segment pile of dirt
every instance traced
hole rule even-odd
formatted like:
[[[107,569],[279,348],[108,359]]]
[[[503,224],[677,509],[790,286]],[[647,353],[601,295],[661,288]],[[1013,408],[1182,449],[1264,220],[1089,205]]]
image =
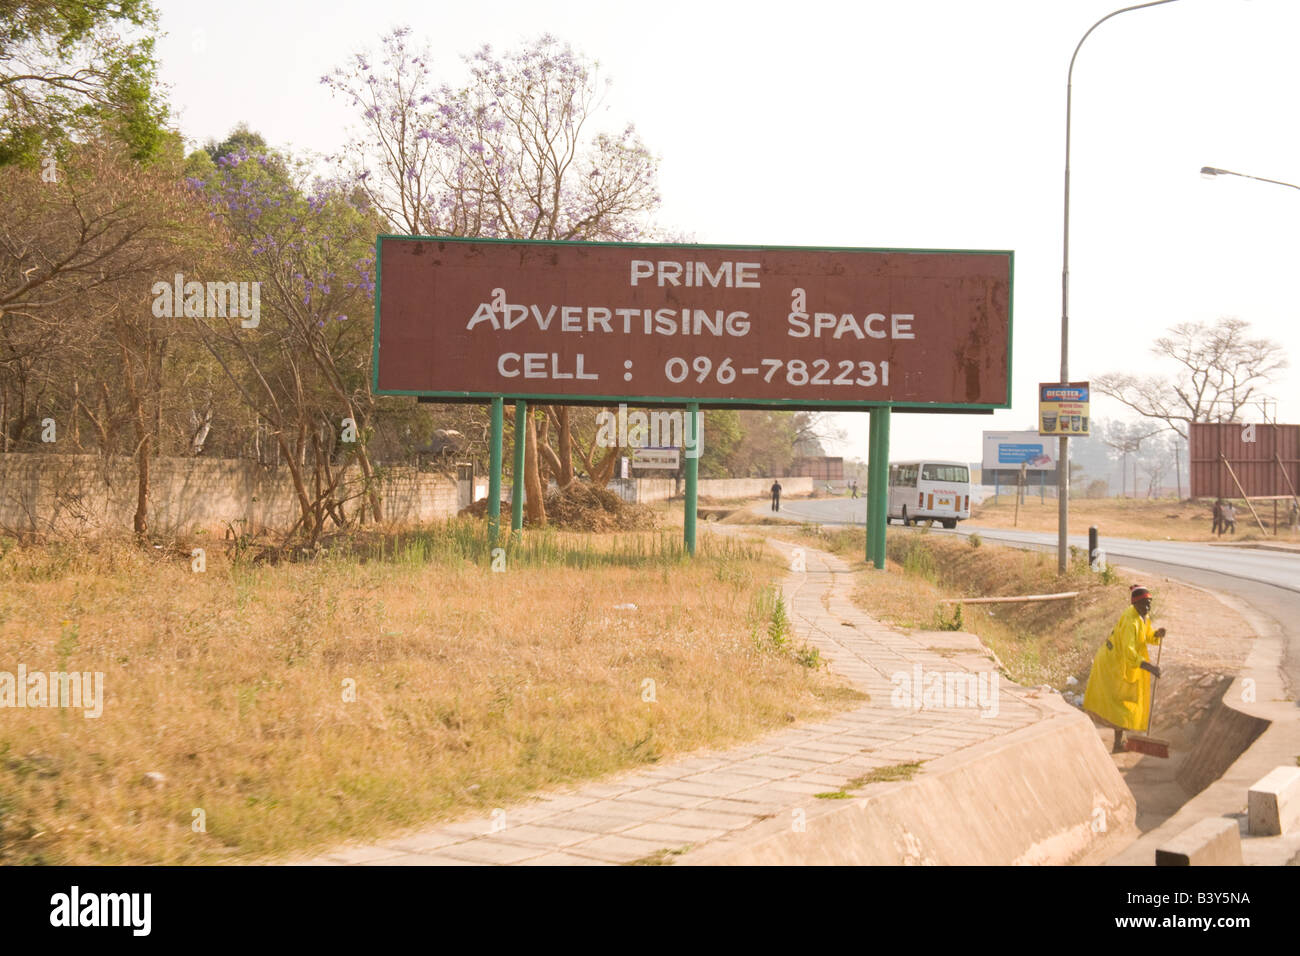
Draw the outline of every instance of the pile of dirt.
[[[582,531],[620,531],[653,529],[656,524],[656,516],[653,510],[643,505],[625,502],[616,493],[580,482],[574,482],[562,491],[552,491],[546,496],[545,504],[548,522],[558,527]]]
[[[594,532],[644,530],[656,528],[657,516],[653,510],[643,505],[625,502],[615,493],[576,480],[562,491],[550,489],[545,500],[548,525],[569,530]],[[461,510],[458,515],[483,518],[487,516],[488,499],[482,499]],[[509,519],[509,505],[503,505],[502,513],[507,524]]]

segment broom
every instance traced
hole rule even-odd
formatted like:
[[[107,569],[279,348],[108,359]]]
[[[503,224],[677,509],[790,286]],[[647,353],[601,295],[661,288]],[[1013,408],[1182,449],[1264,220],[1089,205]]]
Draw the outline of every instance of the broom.
[[[1155,694],[1158,678],[1152,674],[1151,703],[1149,710],[1147,727],[1144,735],[1129,736],[1125,740],[1125,750],[1131,752],[1137,752],[1154,757],[1167,759],[1169,755],[1169,741],[1148,736],[1151,727],[1154,713]],[[1158,670],[1163,647],[1163,638],[1158,646],[1156,666]]]

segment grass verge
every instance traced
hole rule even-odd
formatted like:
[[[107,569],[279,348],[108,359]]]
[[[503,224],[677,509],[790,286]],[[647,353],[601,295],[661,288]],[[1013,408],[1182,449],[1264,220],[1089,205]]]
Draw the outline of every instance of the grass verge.
[[[887,535],[887,566],[884,574],[864,567],[865,530],[806,526],[797,534],[797,540],[842,556],[860,568],[853,601],[884,622],[912,630],[963,630],[977,634],[1000,658],[1012,679],[1027,686],[1046,684],[1063,689],[1068,677],[1086,676],[1094,653],[1128,603],[1128,582],[1120,582],[1113,572],[1103,575],[1089,571],[1084,554],[1075,554],[1067,575],[1058,575],[1054,556],[913,529],[891,528]],[[1077,598],[1049,602],[984,605],[941,604],[942,599],[981,596],[1044,594],[1078,590]]]
[[[785,571],[756,544],[703,537],[696,560],[686,560],[672,536],[635,533],[600,536],[533,532],[507,550],[500,574],[480,523],[460,521],[396,539],[337,539],[308,560],[271,566],[214,547],[199,574],[188,550],[155,552],[122,545],[11,547],[0,561],[0,672],[70,670],[104,674],[103,716],[89,719],[77,708],[0,708],[0,863],[99,864],[243,861],[304,852],[507,804],[539,789],[591,779],[700,748],[724,747],[798,719],[821,717],[862,697],[823,669],[799,661],[776,613],[769,583]]]

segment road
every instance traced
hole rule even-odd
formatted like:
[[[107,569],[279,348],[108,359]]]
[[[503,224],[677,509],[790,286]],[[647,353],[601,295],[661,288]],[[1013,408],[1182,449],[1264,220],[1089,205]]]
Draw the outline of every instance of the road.
[[[1300,554],[1240,547],[1168,541],[1144,541],[1102,536],[1098,542],[1108,561],[1173,578],[1231,595],[1248,606],[1260,616],[1255,626],[1273,629],[1283,637],[1285,649],[1282,664],[1289,700],[1296,700],[1300,683]],[[820,524],[865,525],[866,499],[829,498],[782,501],[781,516]],[[1055,551],[1056,533],[987,528],[963,522],[956,531],[946,532],[936,526],[931,533],[967,535],[977,531],[985,540]],[[1071,536],[1069,544],[1087,550],[1087,537]]]

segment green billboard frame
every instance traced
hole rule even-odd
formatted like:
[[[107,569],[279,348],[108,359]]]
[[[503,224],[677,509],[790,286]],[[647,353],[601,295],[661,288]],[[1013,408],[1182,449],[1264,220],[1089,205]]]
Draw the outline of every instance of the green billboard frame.
[[[374,326],[372,356],[372,392],[377,395],[412,396],[454,403],[484,403],[498,397],[572,406],[611,405],[684,407],[694,402],[701,408],[733,408],[826,411],[854,411],[889,408],[903,412],[954,414],[990,414],[997,409],[1010,409],[1013,377],[1013,349],[1007,348],[1007,391],[1004,403],[955,404],[949,403],[777,399],[766,401],[739,399],[690,399],[681,397],[608,395],[563,396],[537,392],[385,390],[379,388],[380,305],[382,289],[382,241],[387,239],[466,243],[520,244],[568,247],[614,246],[658,249],[897,253],[927,255],[1005,255],[1008,260],[1008,344],[1012,342],[1014,322],[1014,252],[1009,250],[920,249],[859,247],[819,247],[780,245],[620,242],[479,238],[393,234],[381,234],[376,236]]]

